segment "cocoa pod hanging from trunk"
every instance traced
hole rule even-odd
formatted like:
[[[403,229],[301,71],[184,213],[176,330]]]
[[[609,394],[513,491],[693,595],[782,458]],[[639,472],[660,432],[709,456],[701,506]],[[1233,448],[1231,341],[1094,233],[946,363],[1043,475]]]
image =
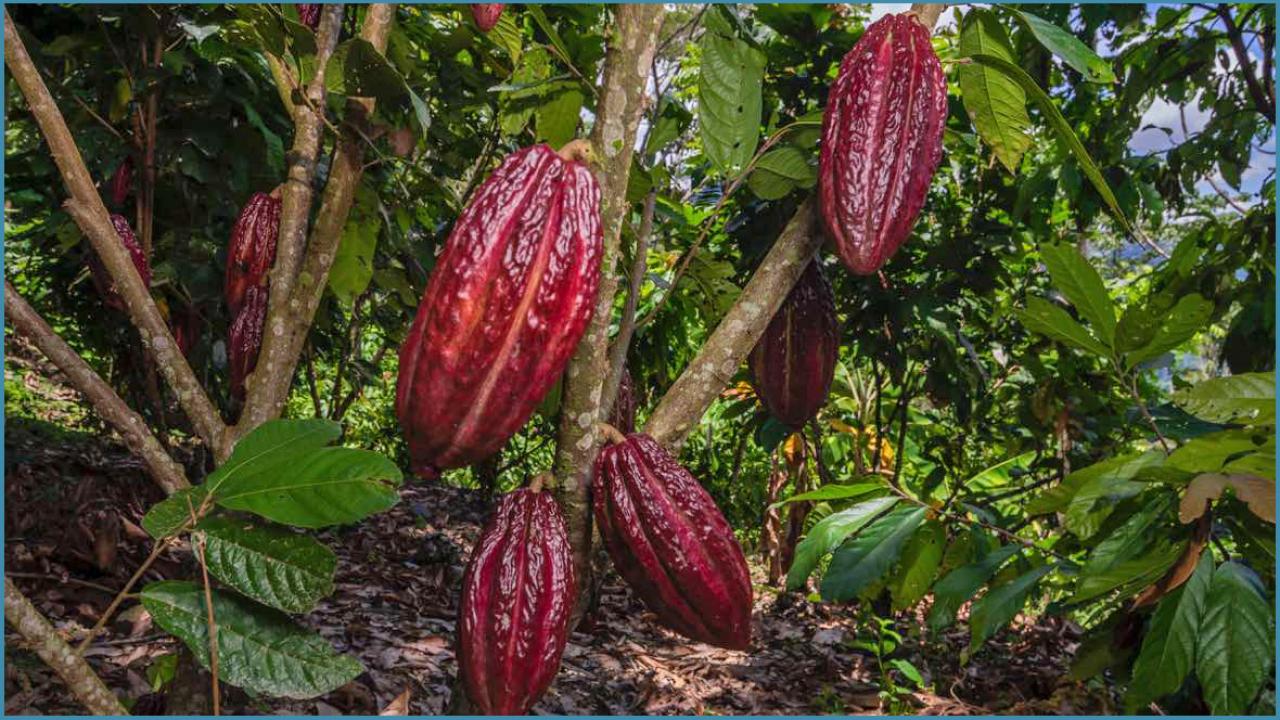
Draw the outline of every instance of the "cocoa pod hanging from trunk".
[[[277,191],[270,194],[259,192],[253,194],[241,211],[233,227],[227,255],[224,285],[225,298],[232,317],[238,317],[248,289],[255,286],[264,286],[268,283],[270,271],[274,261],[280,222],[281,204]]]
[[[819,173],[820,207],[825,229],[843,264],[856,274],[871,274],[877,271],[903,243],[916,221],[942,154],[942,138],[947,109],[945,80],[927,28],[912,14],[888,15],[871,25],[843,60],[824,113]]]
[[[480,30],[487,33],[495,27],[499,20],[504,8],[504,4],[493,4],[470,4],[470,9],[475,23]]]
[[[692,639],[732,649],[746,649],[751,639],[752,586],[745,558],[728,522],[696,479],[647,434],[631,434],[604,448],[598,457],[593,480],[594,515],[607,550],[622,577],[666,626]]]
[[[265,322],[268,306],[269,292],[266,286],[253,285],[245,292],[243,304],[233,320],[229,330],[228,358],[230,370],[232,396],[242,400],[245,396],[247,378],[255,368],[262,342]]]
[[[528,419],[563,372],[591,317],[599,282],[602,238],[599,216],[599,188],[587,166],[560,156],[544,144],[513,153],[480,187],[455,224],[436,265],[401,351],[395,411],[407,440],[414,471],[429,479],[445,469],[471,465],[498,451]],[[582,146],[571,143],[561,152],[570,156]]]
[[[149,287],[152,276],[148,261],[127,220],[122,215],[112,214],[110,220],[121,242],[128,252],[145,288]],[[125,304],[116,287],[113,279],[95,252],[91,252],[87,259],[93,283],[107,307],[117,310],[124,310]]]
[[[458,657],[460,677],[467,696],[481,713],[495,715],[526,715],[555,678],[567,640],[569,616],[576,600],[577,588],[564,518],[549,492],[540,492],[537,479],[531,488],[518,490],[503,497],[476,544],[464,575],[458,622]]]
[[[813,261],[804,271],[748,357],[751,382],[762,403],[775,418],[795,431],[801,429],[823,406],[832,382],[839,349],[839,328],[831,289],[817,262]]]
[[[624,365],[617,395],[610,417],[609,424],[626,434],[634,432],[637,406],[638,401],[634,385],[634,381],[628,369]]]
[[[110,196],[113,206],[120,207],[124,204],[132,190],[133,184],[133,158],[127,155],[113,173],[108,183]]]
[[[322,4],[295,4],[295,8],[297,12],[300,22],[308,27],[313,31],[317,29],[320,20],[322,7]]]

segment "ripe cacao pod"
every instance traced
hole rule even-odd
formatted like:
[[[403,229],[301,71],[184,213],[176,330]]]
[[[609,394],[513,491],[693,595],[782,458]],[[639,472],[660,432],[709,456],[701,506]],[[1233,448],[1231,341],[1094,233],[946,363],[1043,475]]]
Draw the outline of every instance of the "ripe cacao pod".
[[[414,471],[425,478],[435,477],[441,470],[473,464],[496,452],[528,419],[563,372],[591,317],[598,287],[602,243],[597,182],[585,164],[563,158],[544,144],[513,153],[480,187],[455,224],[439,258],[400,353],[396,411],[407,440]]]
[[[637,399],[633,379],[628,369],[624,366],[617,395],[610,417],[609,424],[626,434],[634,432],[637,406]]]
[[[752,386],[764,405],[776,419],[795,430],[801,429],[823,406],[833,380],[839,345],[839,328],[831,289],[817,262],[813,261],[804,271],[750,354],[748,360]]]
[[[275,256],[280,221],[281,203],[277,193],[269,194],[258,192],[253,195],[243,208],[234,225],[228,250],[224,284],[225,297],[232,317],[237,318],[249,287],[266,285]]]
[[[187,357],[198,341],[202,327],[202,321],[200,315],[193,307],[183,304],[175,310],[171,310],[168,319],[168,324],[177,346],[183,356]]]
[[[322,4],[295,4],[295,8],[298,14],[299,21],[314,31],[317,29],[321,16]]]
[[[132,190],[133,178],[133,162],[131,156],[127,156],[116,169],[109,180],[109,191],[113,206],[119,207],[124,204]]]
[[[485,715],[525,715],[555,678],[567,638],[569,617],[575,603],[577,590],[571,550],[562,513],[549,492],[539,492],[536,479],[533,487],[518,490],[503,497],[476,544],[465,573],[459,611],[458,656],[460,675],[468,699]]]
[[[121,242],[129,253],[135,267],[145,287],[149,287],[152,277],[148,261],[127,220],[122,215],[112,214],[110,220]],[[90,252],[88,263],[94,285],[108,308],[123,310],[125,305],[109,273],[95,252]]]
[[[241,308],[234,318],[229,330],[228,359],[230,370],[232,396],[238,399],[245,398],[245,381],[255,368],[262,342],[264,326],[268,307],[269,292],[266,286],[253,285],[246,290]]]
[[[497,25],[504,8],[504,4],[492,3],[484,4],[470,4],[470,8],[474,21],[479,29],[483,32],[488,32]]]
[[[843,60],[824,113],[819,173],[821,213],[826,230],[843,264],[856,274],[871,274],[877,271],[905,241],[920,211],[942,154],[942,138],[947,109],[945,80],[927,28],[912,13],[888,15],[871,25]]]
[[[746,649],[751,639],[752,586],[744,555],[726,519],[696,479],[647,434],[632,434],[603,449],[597,459],[593,481],[594,513],[603,541],[619,573],[666,626],[692,639],[732,649]]]

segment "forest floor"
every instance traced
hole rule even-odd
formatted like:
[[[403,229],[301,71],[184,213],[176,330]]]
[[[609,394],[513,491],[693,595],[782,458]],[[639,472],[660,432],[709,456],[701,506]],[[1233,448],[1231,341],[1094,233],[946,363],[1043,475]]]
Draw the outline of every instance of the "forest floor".
[[[853,643],[871,638],[852,607],[817,604],[763,585],[761,568],[753,567],[757,582],[752,646],[742,653],[688,641],[662,628],[612,572],[587,630],[572,634],[557,681],[533,711],[540,714],[939,714],[1097,714],[1112,711],[1106,691],[1065,680],[1064,674],[1079,640],[1079,630],[1058,619],[1020,617],[963,667],[958,659],[969,638],[963,622],[936,637],[922,631],[926,608],[896,616],[896,629],[907,638],[892,657],[907,659],[923,673],[924,689],[904,690],[891,705],[881,698],[877,658]],[[256,699],[223,684],[223,712],[242,714],[438,714],[448,711],[455,673],[454,620],[463,566],[489,506],[480,493],[438,484],[405,486],[399,505],[359,526],[319,534],[339,557],[335,593],[299,620],[363,662],[367,672],[326,697],[308,701]],[[151,544],[138,522],[148,506],[162,497],[137,462],[107,432],[69,432],[57,416],[59,403],[75,404],[74,394],[9,365],[7,378],[47,397],[50,416],[5,418],[5,571],[67,638],[79,642],[149,551]],[[129,600],[85,655],[104,680],[139,713],[163,713],[165,703],[148,678],[176,649],[176,641],[155,627],[138,602]],[[55,675],[6,628],[6,714],[78,714],[83,712]],[[165,553],[146,579],[194,577],[189,551],[182,547]]]

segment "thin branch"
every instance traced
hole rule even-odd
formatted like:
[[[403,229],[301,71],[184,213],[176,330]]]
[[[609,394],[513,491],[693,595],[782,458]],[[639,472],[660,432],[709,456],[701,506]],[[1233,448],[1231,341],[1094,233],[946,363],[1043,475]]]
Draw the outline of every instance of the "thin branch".
[[[4,618],[32,648],[40,658],[60,676],[72,693],[92,714],[127,716],[129,712],[106,686],[88,663],[70,648],[54,628],[22,593],[10,578],[5,576]]]
[[[202,575],[204,596],[206,608],[206,618],[209,640],[209,651],[213,716],[220,716],[219,658],[218,654],[217,637],[218,629],[213,608],[212,593],[205,555],[205,540],[202,536],[193,539]]]
[[[1249,94],[1253,101],[1255,110],[1261,114],[1274,124],[1276,119],[1274,102],[1269,99],[1268,95],[1263,89],[1254,73],[1252,61],[1245,46],[1240,28],[1235,23],[1230,12],[1230,5],[1224,3],[1216,6],[1213,10],[1219,17],[1225,26],[1227,34]]]
[[[120,397],[43,319],[6,279],[4,295],[5,314],[17,332],[31,340],[51,362],[65,374],[70,382],[90,403],[96,412],[117,431],[130,451],[142,460],[151,476],[168,495],[190,486],[182,466],[172,459],[149,429],[144,419],[130,408]]]
[[[603,386],[601,408],[612,408],[616,402],[630,345],[636,326],[636,308],[647,266],[647,252],[652,233],[657,191],[652,189],[646,197],[641,220],[636,236],[633,251],[633,259],[629,277],[628,290],[618,330],[610,349],[607,380]]]
[[[151,552],[115,597],[82,641],[76,650],[77,654],[82,656],[95,637],[100,633],[121,603],[129,596],[133,587],[143,576],[170,543],[170,539],[166,538],[156,542]]]

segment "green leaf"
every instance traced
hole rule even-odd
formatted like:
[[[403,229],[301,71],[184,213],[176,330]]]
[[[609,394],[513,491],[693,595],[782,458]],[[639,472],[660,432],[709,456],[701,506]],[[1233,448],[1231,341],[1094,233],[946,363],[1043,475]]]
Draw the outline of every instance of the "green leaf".
[[[872,482],[865,483],[839,484],[828,484],[811,491],[795,495],[786,499],[772,504],[769,509],[776,509],[790,503],[844,499],[865,495],[886,489],[884,483]]]
[[[1100,574],[1120,563],[1132,559],[1150,545],[1154,537],[1150,530],[1158,521],[1162,520],[1172,505],[1173,495],[1166,492],[1153,497],[1142,509],[1135,513],[1098,544],[1081,570],[1081,577]]]
[[[949,573],[936,583],[933,589],[934,601],[928,620],[931,629],[937,632],[954,622],[956,613],[960,606],[974,597],[983,584],[989,580],[1006,561],[1017,553],[1020,548],[1018,544],[1010,543],[994,549],[975,562],[958,568]]]
[[[354,38],[339,45],[331,56],[325,72],[326,89],[332,93],[354,97],[375,97],[382,109],[406,106],[410,90],[404,78],[374,46],[363,38]]]
[[[247,522],[220,517],[204,519],[199,526],[205,537],[205,557],[209,571],[222,582],[249,598],[283,611],[299,613],[310,611],[318,600],[332,592],[336,558],[332,551],[312,538],[276,527],[266,526],[259,527]]]
[[[1274,434],[1256,429],[1252,430],[1237,429],[1220,431],[1197,437],[1184,444],[1172,453],[1165,462],[1166,466],[1189,473],[1219,472],[1225,469],[1228,463],[1258,452],[1274,451],[1275,445]]]
[[[924,520],[927,510],[922,507],[900,506],[845,542],[835,553],[820,585],[820,591],[824,600],[841,601],[853,599],[874,582],[879,579],[897,562],[904,546]]]
[[[762,91],[765,60],[763,53],[740,38],[727,35],[709,26],[701,39],[701,64],[698,85],[698,111],[704,152],[719,171],[727,175],[745,167],[755,153],[759,139],[762,110]],[[713,8],[706,15],[714,18],[718,12]]]
[[[1028,329],[1057,341],[1063,342],[1089,352],[1104,359],[1110,355],[1109,349],[1101,343],[1063,309],[1042,298],[1030,297],[1025,310],[1014,310],[1018,317]]]
[[[1037,453],[1033,450],[1019,455],[1006,459],[979,472],[963,482],[961,486],[967,490],[990,491],[999,488],[1007,487],[1013,478],[1013,470],[1026,470],[1035,458]]]
[[[242,473],[224,482],[217,492],[217,502],[225,508],[252,512],[270,520],[299,527],[315,528],[356,522],[371,514],[388,509],[396,503],[402,476],[398,467],[387,458],[375,452],[341,447],[328,447],[314,450],[300,457],[293,457],[253,474]]]
[[[377,211],[378,197],[365,185],[361,185],[357,197],[358,201],[349,216],[348,222],[344,226],[328,279],[328,287],[344,305],[351,306],[356,298],[367,289],[374,272],[374,255],[382,223],[381,217]]]
[[[1055,285],[1089,323],[1092,328],[1106,346],[1113,347],[1117,321],[1113,304],[1101,277],[1093,266],[1074,245],[1063,244],[1045,244],[1040,247],[1040,253]]]
[[[1206,421],[1227,424],[1248,424],[1252,425],[1275,424],[1275,372],[1263,373],[1249,373],[1206,380],[1174,394],[1173,401],[1191,414]]]
[[[197,511],[207,496],[207,485],[197,485],[177,491],[169,497],[152,506],[144,516],[141,522],[144,529],[154,538],[158,540],[176,535],[193,526],[193,512]]]
[[[1113,83],[1117,80],[1109,63],[1101,58],[1092,50],[1072,34],[1056,25],[1033,14],[1004,5],[1000,6],[1009,11],[1020,20],[1045,48],[1062,59],[1069,65],[1081,73],[1086,81],[1098,83]]]
[[[219,671],[222,681],[256,692],[291,698],[310,698],[325,694],[347,683],[364,670],[355,658],[339,655],[319,636],[292,623],[286,615],[230,593],[212,590],[213,614],[217,629],[217,648]],[[146,586],[141,593],[143,604],[159,626],[181,639],[206,669],[210,668],[210,650],[208,618],[203,589],[194,583],[182,581],[161,581]]]
[[[1205,329],[1213,310],[1213,303],[1197,294],[1192,294],[1181,297],[1174,308],[1159,320],[1159,324],[1152,340],[1143,347],[1127,353],[1125,357],[1127,363],[1131,368],[1144,361],[1158,356],[1177,347],[1195,335]]]
[[[264,423],[237,442],[230,457],[206,478],[205,485],[210,492],[216,493],[224,482],[261,471],[264,466],[271,466],[282,458],[299,457],[315,449],[321,448],[338,439],[341,434],[341,424],[328,420],[316,418],[299,420],[272,420]]]
[[[946,529],[942,523],[935,520],[923,524],[911,538],[902,554],[899,571],[889,586],[894,608],[900,610],[912,607],[923,598],[933,581],[940,565],[946,540]]]
[[[1131,479],[1143,469],[1158,465],[1164,461],[1164,453],[1157,450],[1114,457],[1075,471],[1067,475],[1059,485],[1043,492],[1031,501],[1026,508],[1027,514],[1031,516],[1063,510],[1084,486],[1102,476],[1108,476],[1123,480]]]
[[[1135,235],[1136,231],[1121,209],[1113,192],[1086,149],[1051,99],[1023,69],[1001,58],[981,53],[969,56],[970,61],[999,70],[1020,84],[1030,97],[1038,104],[1060,138],[1075,157],[1081,169],[1093,185],[1122,229],[1130,235]]]
[[[816,182],[816,169],[809,164],[807,155],[795,146],[785,145],[773,149],[763,155],[756,163],[748,179],[748,183],[754,193],[762,199],[769,200],[780,199],[796,188],[811,188]]]
[[[1234,562],[1226,562],[1218,567],[1211,580],[1200,625],[1196,651],[1196,674],[1202,686],[1205,699],[1215,714],[1238,715],[1247,713],[1270,669],[1274,651],[1274,630],[1272,626],[1272,614],[1261,583],[1251,569]]]
[[[1135,591],[1156,581],[1174,564],[1185,549],[1186,543],[1168,543],[1161,540],[1156,547],[1137,558],[1117,563],[1097,573],[1083,576],[1077,586],[1077,592],[1071,597],[1071,604],[1077,604],[1085,602],[1119,589],[1124,589],[1123,595],[1130,591]]]
[[[1136,496],[1144,489],[1143,484],[1118,474],[1105,474],[1086,482],[1072,498],[1066,509],[1064,523],[1065,527],[1081,539],[1087,539],[1099,530],[1102,524],[1110,515],[1120,501]]]
[[[550,145],[555,148],[559,148],[575,138],[584,97],[578,88],[564,90],[552,95],[539,106],[535,113],[535,124],[537,139]]]
[[[872,499],[828,516],[819,521],[796,547],[794,559],[787,575],[787,590],[800,590],[821,559],[851,534],[859,530],[897,502],[897,497],[888,496]]]
[[[960,65],[958,78],[963,104],[979,134],[1010,173],[1016,173],[1022,157],[1032,142],[1029,133],[1031,123],[1026,108],[1026,94],[1022,87],[997,70],[974,64]],[[984,9],[974,9],[965,15],[962,22],[960,40],[960,56],[983,53],[1012,62],[1016,59],[1008,35],[994,12]]]
[[[966,658],[971,656],[984,642],[1012,620],[1025,604],[1029,595],[1039,581],[1054,568],[1050,565],[1043,565],[1023,574],[1011,581],[988,591],[983,597],[974,602],[969,618],[971,634],[970,644],[964,654]]]
[[[1191,669],[1194,661],[1197,636],[1207,594],[1214,571],[1214,564],[1211,555],[1207,553],[1202,555],[1195,570],[1187,582],[1161,601],[1154,614],[1133,667],[1132,679],[1126,698],[1126,712],[1133,714],[1153,701],[1178,689]]]

